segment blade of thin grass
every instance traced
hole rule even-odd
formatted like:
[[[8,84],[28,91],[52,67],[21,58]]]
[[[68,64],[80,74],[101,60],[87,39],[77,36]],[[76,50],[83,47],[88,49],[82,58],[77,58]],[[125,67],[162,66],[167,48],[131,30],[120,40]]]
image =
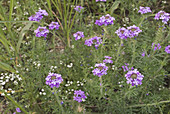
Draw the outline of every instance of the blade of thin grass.
[[[15,70],[9,65],[0,61],[0,68],[4,70],[10,71],[11,72],[15,72]]]
[[[6,97],[10,100],[11,100],[13,104],[14,104],[19,108],[26,114],[28,114],[28,112],[22,107],[20,107],[22,106],[18,104],[11,96],[5,95],[5,97]]]
[[[71,8],[71,12],[70,10],[69,15],[70,13],[69,18],[69,22],[70,24],[72,14],[72,10],[75,8]],[[75,1],[75,0],[73,2],[74,5]],[[69,26],[69,28],[70,28],[70,27]]]
[[[66,4],[66,0],[64,0],[64,24],[65,22],[64,27],[66,31],[67,29],[67,11]]]
[[[111,13],[109,14],[113,14],[114,10],[116,10],[118,7],[120,3],[120,1],[115,1],[113,5],[111,7],[109,12]]]
[[[10,0],[10,6],[9,17],[9,21],[13,20],[12,19],[13,8],[14,4],[14,0]]]
[[[62,12],[61,12],[59,7],[58,4],[57,4],[52,0],[51,0],[54,5],[57,9],[57,11],[59,12],[61,19],[62,17]],[[52,11],[52,10],[51,9],[51,11]]]
[[[4,46],[6,49],[8,53],[10,53],[10,49],[8,43],[9,45],[9,43],[6,38],[2,30],[2,28],[0,28],[0,41]]]
[[[19,53],[20,47],[23,40],[25,34],[27,30],[29,30],[33,23],[31,20],[27,25],[26,23],[26,25],[21,31],[19,35],[19,40],[16,47],[17,53]]]

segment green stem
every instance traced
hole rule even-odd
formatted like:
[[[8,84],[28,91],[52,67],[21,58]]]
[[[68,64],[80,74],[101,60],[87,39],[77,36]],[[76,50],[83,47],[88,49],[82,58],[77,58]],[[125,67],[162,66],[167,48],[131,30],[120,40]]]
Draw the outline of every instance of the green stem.
[[[14,104],[19,108],[26,114],[28,114],[28,112],[23,108],[11,97],[7,95],[5,95],[8,99],[12,101],[13,105]]]
[[[100,91],[102,97],[103,95],[103,85],[102,80],[102,76],[99,78],[100,82]]]
[[[137,107],[141,107],[145,106],[143,107],[147,106],[160,105],[158,104],[169,103],[170,101],[170,100],[166,101],[161,101],[157,103],[145,104],[141,104],[133,105],[126,108]]]
[[[132,48],[133,53],[132,57],[131,64],[132,65],[135,58],[135,53],[136,49],[135,45],[136,47],[136,41],[131,40],[133,41],[133,50]]]
[[[61,104],[61,101],[60,101],[58,96],[54,88],[54,94],[57,101],[60,106],[62,113],[62,114],[66,114],[65,113]]]

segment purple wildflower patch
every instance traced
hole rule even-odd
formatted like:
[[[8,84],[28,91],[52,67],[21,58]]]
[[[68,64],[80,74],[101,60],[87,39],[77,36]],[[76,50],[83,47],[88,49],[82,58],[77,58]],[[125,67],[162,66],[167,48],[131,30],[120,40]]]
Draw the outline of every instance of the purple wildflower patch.
[[[92,46],[94,43],[96,49],[97,48],[98,48],[101,43],[102,45],[102,41],[101,37],[94,36],[96,37],[93,37],[85,41],[85,45],[90,46]]]
[[[75,90],[74,93],[74,97],[73,95],[74,100],[79,101],[77,102],[81,102],[87,98],[85,95],[84,91],[79,90]]]
[[[98,63],[100,64],[95,64],[95,67],[98,67],[96,68],[92,71],[93,75],[98,75],[96,76],[100,77],[107,74],[108,67],[104,64],[106,63]]]
[[[40,27],[40,26],[36,29],[38,30],[33,31],[36,33],[36,37],[47,37],[47,35],[49,32],[48,28],[47,30],[46,27]]]
[[[43,17],[44,16],[48,16],[48,12],[47,14],[46,10],[41,10],[41,9],[33,15],[28,18],[30,22],[31,21],[35,21],[39,22]]]
[[[108,13],[107,15],[100,17],[100,20],[96,20],[95,24],[100,26],[105,25],[105,26],[115,24],[112,22],[116,19],[115,18],[110,16]]]
[[[155,15],[154,19],[157,20],[161,19],[164,24],[167,24],[170,18],[170,14],[163,11],[160,11],[156,14]]]
[[[60,85],[63,80],[61,76],[61,74],[51,73],[50,72],[46,78],[46,84],[49,85],[52,89],[54,87],[59,88]]]
[[[165,49],[165,53],[166,51],[169,55],[170,53],[170,45],[168,45]]]
[[[133,69],[135,70],[128,71],[126,75],[125,76],[127,80],[127,84],[132,84],[132,86],[137,85],[135,86],[140,85],[142,84],[142,82],[144,76],[138,71],[136,70],[138,69]]]
[[[144,7],[140,6],[140,10],[138,12],[142,14],[149,13],[147,12],[152,12],[150,8],[151,7]]]
[[[80,31],[77,32],[72,35],[75,37],[75,40],[79,40],[80,38],[84,38],[84,33]]]
[[[53,30],[54,29],[58,30],[60,26],[58,22],[51,22],[49,25],[49,29]]]

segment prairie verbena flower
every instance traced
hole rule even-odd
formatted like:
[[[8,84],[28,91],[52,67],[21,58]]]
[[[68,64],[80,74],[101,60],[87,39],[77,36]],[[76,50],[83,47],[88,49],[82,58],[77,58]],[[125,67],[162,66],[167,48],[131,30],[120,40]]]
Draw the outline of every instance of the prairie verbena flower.
[[[48,12],[47,14],[46,10],[41,10],[41,9],[33,15],[28,18],[30,22],[31,21],[35,21],[39,22],[43,17],[44,16],[48,16]]]
[[[105,63],[111,63],[112,65],[113,61],[109,59],[113,59],[111,58],[113,57],[105,56],[105,60],[102,61]]]
[[[85,9],[81,6],[76,6],[74,9],[79,12],[81,12],[82,9]]]
[[[158,43],[159,44],[152,43],[152,49],[153,47],[155,52],[157,49],[159,50],[161,47],[162,46]]]
[[[18,112],[21,112],[20,108],[16,108],[17,113]]]
[[[96,37],[93,37],[85,41],[85,45],[90,46],[92,46],[94,43],[96,49],[97,48],[98,48],[101,43],[102,45],[102,41],[101,37],[94,36]]]
[[[131,38],[137,36],[138,36],[139,33],[143,31],[141,30],[140,29],[140,28],[134,25],[133,26],[127,27],[129,31],[129,36],[127,37]]]
[[[105,25],[105,26],[110,25],[115,23],[112,22],[116,19],[113,17],[111,17],[108,13],[107,15],[100,17],[100,20],[96,20],[95,24],[100,26]]]
[[[144,76],[138,71],[136,70],[138,69],[133,69],[135,70],[128,71],[126,75],[125,76],[127,80],[127,84],[132,84],[132,86],[137,85],[135,86],[140,85],[142,84],[142,82]]]
[[[58,88],[63,80],[61,76],[61,74],[51,73],[50,72],[46,78],[46,84],[50,86],[51,88],[55,87]]]
[[[121,28],[118,29],[118,31],[117,29],[115,33],[122,39],[127,39],[129,36],[129,30],[123,27]]]
[[[156,14],[155,15],[154,19],[157,20],[161,19],[164,24],[168,24],[166,23],[168,22],[170,18],[170,14],[165,12],[161,10],[162,11],[160,11]]]
[[[96,68],[92,71],[93,75],[98,75],[96,76],[100,77],[107,74],[108,67],[104,64],[106,63],[98,63],[100,64],[95,64],[95,67],[98,67]]]
[[[73,95],[74,100],[79,101],[77,102],[81,102],[84,101],[87,97],[85,95],[84,91],[79,90],[75,90],[74,93],[74,97]]]
[[[96,0],[96,2],[101,1],[106,2],[106,0]]]
[[[33,31],[36,33],[36,37],[47,37],[47,35],[49,32],[48,28],[47,30],[46,27],[40,27],[40,26],[36,29],[38,30]]]
[[[149,13],[147,12],[152,12],[150,8],[151,7],[144,7],[140,6],[140,10],[138,12],[142,14]]]
[[[49,29],[53,30],[55,28],[57,30],[58,30],[60,26],[58,22],[51,22],[49,25]]]
[[[84,38],[84,33],[80,31],[77,32],[72,35],[75,37],[75,40],[79,40],[80,38]]]
[[[169,55],[170,53],[170,45],[168,45],[165,49],[165,53],[166,51]]]

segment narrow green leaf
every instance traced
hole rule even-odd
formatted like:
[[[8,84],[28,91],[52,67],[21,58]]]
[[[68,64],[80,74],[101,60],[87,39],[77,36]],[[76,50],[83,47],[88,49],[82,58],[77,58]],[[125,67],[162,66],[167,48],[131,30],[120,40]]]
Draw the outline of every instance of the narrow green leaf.
[[[9,65],[0,61],[0,68],[4,70],[10,71],[11,72],[15,72],[15,70]]]
[[[24,113],[24,114],[28,114],[28,112],[22,107],[20,107],[22,106],[18,104],[11,96],[5,95],[5,97],[7,97],[10,101],[11,99],[12,103],[22,110]]]
[[[113,5],[111,6],[110,10],[110,14],[113,14],[114,10],[116,10],[118,7],[120,3],[120,1],[115,1]]]
[[[9,21],[13,20],[12,19],[13,8],[14,4],[14,0],[10,0],[10,6],[9,17]]]
[[[17,44],[16,51],[17,49],[17,53],[19,53],[19,51],[22,41],[27,30],[29,30],[31,26],[33,23],[31,20],[27,25],[26,23],[26,25],[21,31],[19,35],[19,40]]]

